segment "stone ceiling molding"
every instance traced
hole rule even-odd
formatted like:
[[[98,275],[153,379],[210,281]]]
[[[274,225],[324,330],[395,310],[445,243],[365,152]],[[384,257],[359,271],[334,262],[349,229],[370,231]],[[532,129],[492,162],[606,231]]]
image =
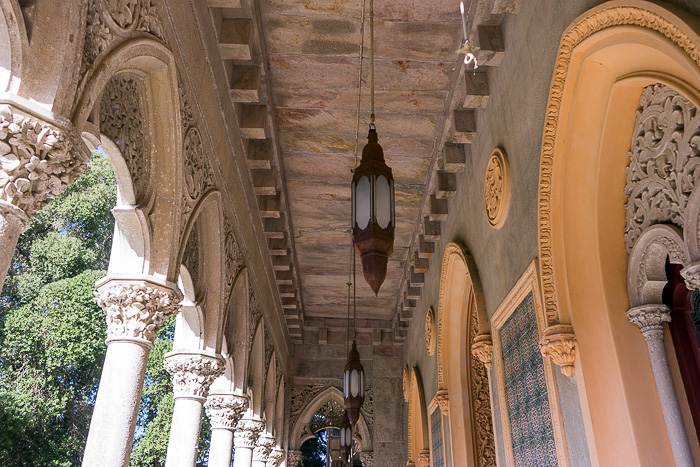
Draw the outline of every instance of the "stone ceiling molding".
[[[436,327],[434,311],[432,307],[429,307],[426,314],[425,323],[425,342],[428,355],[434,355],[435,351],[435,347],[437,338],[437,331]]]
[[[484,184],[484,200],[486,215],[489,225],[495,229],[499,229],[504,224],[508,210],[510,198],[510,171],[508,161],[505,152],[497,147],[491,154],[487,165]]]
[[[648,2],[641,1],[635,2],[638,6],[627,6],[616,0],[605,4],[578,18],[576,22],[565,31],[561,40],[555,64],[546,113],[541,154],[538,203],[540,267],[544,304],[547,321],[550,325],[557,324],[559,312],[555,289],[552,238],[552,184],[555,148],[564,89],[574,49],[587,38],[604,29],[619,26],[636,26],[649,29],[663,35],[683,50],[700,67],[700,50],[689,34],[691,30],[688,26],[679,27],[682,22],[668,11]]]

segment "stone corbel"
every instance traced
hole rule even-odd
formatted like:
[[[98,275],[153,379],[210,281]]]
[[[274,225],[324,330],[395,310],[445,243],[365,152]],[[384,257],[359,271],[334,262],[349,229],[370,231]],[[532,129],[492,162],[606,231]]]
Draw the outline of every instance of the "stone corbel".
[[[700,262],[695,262],[690,264],[681,270],[681,275],[685,280],[686,285],[689,290],[695,290],[700,289]]]
[[[374,452],[371,451],[367,452],[361,452],[360,455],[360,459],[364,467],[373,467],[373,453]]]
[[[302,455],[300,451],[288,451],[287,456],[287,467],[297,467],[301,460]]]
[[[576,350],[576,339],[571,325],[558,324],[545,328],[544,335],[539,344],[542,355],[546,358],[551,358],[554,363],[560,367],[562,374],[569,377],[573,376],[575,371],[574,367]]]
[[[135,341],[151,348],[157,333],[164,321],[179,312],[182,295],[176,286],[169,286],[146,280],[116,280],[107,278],[97,283],[97,290],[94,294],[96,303],[105,311],[107,326],[107,343],[117,340],[126,340]]]
[[[434,399],[440,408],[441,412],[442,412],[443,416],[447,416],[449,408],[449,395],[447,389],[439,389],[436,394]]]
[[[222,357],[218,355],[200,352],[195,353],[171,352],[165,355],[164,368],[173,376],[173,386],[175,399],[182,398],[196,399],[203,401],[206,399],[209,389],[216,378],[223,374],[225,370],[225,363]]]
[[[253,461],[257,461],[265,463],[269,460],[269,457],[276,443],[276,441],[274,437],[267,435],[259,436],[253,451]]]
[[[430,452],[428,449],[424,449],[419,453],[418,458],[418,466],[421,467],[430,467]]]
[[[492,366],[493,346],[490,334],[478,334],[474,339],[474,341],[471,347],[472,355],[485,365],[486,369],[490,371]]]

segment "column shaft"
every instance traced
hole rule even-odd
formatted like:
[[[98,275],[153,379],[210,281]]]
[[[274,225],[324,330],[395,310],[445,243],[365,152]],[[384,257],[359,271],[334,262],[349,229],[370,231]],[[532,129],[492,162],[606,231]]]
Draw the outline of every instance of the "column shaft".
[[[82,467],[123,467],[128,466],[146,367],[150,346],[132,341],[112,341],[108,346],[104,365],[89,431]]]
[[[209,467],[231,467],[232,454],[233,450],[233,431],[229,429],[219,428],[213,428],[211,438],[209,458]]]
[[[20,209],[6,203],[0,202],[0,289],[4,285],[4,281],[11,263],[12,259],[18,240],[19,236],[29,225],[29,219]]]
[[[192,398],[176,398],[174,404],[174,410],[167,451],[166,460],[167,467],[194,467],[196,463],[202,412],[203,400]]]
[[[251,467],[252,465],[253,448],[245,446],[235,446],[235,455],[233,467]]]

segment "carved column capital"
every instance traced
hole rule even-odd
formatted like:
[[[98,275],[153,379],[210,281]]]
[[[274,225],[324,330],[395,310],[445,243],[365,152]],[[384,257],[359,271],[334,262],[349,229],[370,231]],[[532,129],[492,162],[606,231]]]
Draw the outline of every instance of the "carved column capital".
[[[539,344],[541,353],[545,358],[550,357],[555,364],[560,367],[562,374],[569,377],[574,374],[575,353],[576,349],[576,339],[571,326],[559,324],[545,328],[544,335]]]
[[[0,201],[16,206],[30,217],[45,206],[51,199],[64,191],[83,171],[90,155],[74,131],[66,130],[7,104],[2,104],[0,108]]]
[[[96,302],[106,314],[108,341],[125,339],[141,341],[152,345],[156,335],[162,324],[166,319],[178,313],[180,309],[179,303],[182,297],[179,291],[144,281],[111,281],[102,284],[94,294]]]
[[[256,445],[259,437],[265,426],[264,421],[247,418],[243,418],[237,423],[234,435],[234,445],[237,449],[238,447],[254,449]]]
[[[259,436],[253,451],[253,456],[252,458],[254,461],[267,462],[270,454],[276,443],[275,438],[269,435],[263,435]]]
[[[670,309],[666,305],[658,304],[644,305],[630,309],[627,313],[629,321],[639,327],[642,334],[647,342],[652,341],[659,341],[663,340],[663,324],[671,321]]]
[[[281,449],[277,448],[278,449],[273,449],[268,458],[267,462],[266,467],[277,467],[285,455],[285,451]]]
[[[287,456],[287,467],[297,467],[301,460],[302,455],[300,451],[288,451]]]
[[[449,407],[449,395],[447,389],[439,389],[435,396],[435,400],[439,407],[443,415],[447,415]]]
[[[700,262],[696,262],[690,264],[680,271],[681,275],[685,280],[686,285],[688,289],[693,290],[700,289]]]
[[[225,371],[225,362],[219,355],[209,355],[201,353],[190,353],[172,352],[165,355],[164,367],[173,377],[174,398],[190,398],[199,399],[203,401],[206,399],[209,389],[214,380],[220,376]]]
[[[489,371],[492,366],[493,345],[490,334],[479,334],[474,339],[474,341],[471,347],[472,355],[482,362]]]
[[[426,449],[424,449],[419,453],[418,458],[418,466],[421,467],[430,467],[430,451]]]
[[[360,459],[364,467],[373,467],[373,453],[374,452],[371,451],[367,452],[361,452],[360,455]]]
[[[244,413],[248,409],[249,403],[247,396],[232,394],[217,394],[215,395],[209,395],[205,404],[206,413],[210,420],[213,429],[225,429],[234,430],[238,422]]]

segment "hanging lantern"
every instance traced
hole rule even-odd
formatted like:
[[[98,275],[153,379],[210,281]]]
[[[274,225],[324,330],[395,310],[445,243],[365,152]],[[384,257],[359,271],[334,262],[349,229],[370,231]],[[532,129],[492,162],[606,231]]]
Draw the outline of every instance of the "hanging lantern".
[[[359,353],[356,346],[356,343],[353,339],[352,347],[349,353],[347,364],[345,366],[343,378],[343,391],[344,403],[350,423],[354,426],[359,419],[360,411],[364,401],[364,369],[361,363]]]
[[[340,431],[340,448],[341,456],[344,465],[348,465],[352,447],[352,426],[349,420],[347,410],[344,413],[343,419],[339,427]]]
[[[364,277],[376,295],[385,279],[387,270],[388,259],[392,252],[393,248],[395,221],[394,196],[394,181],[391,168],[384,161],[383,149],[378,143],[377,130],[372,126],[369,131],[368,142],[363,148],[361,162],[355,170],[352,182],[352,221],[355,250],[361,258]]]

